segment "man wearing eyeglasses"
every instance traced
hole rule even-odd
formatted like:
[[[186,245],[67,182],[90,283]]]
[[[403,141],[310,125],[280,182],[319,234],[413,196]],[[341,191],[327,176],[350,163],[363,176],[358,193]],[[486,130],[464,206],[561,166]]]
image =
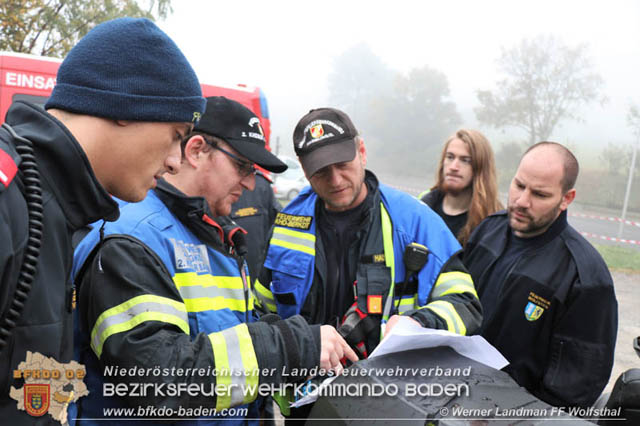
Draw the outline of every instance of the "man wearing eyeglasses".
[[[237,416],[211,418],[244,424],[246,418],[257,419],[257,385],[280,385],[305,379],[305,375],[288,377],[289,373],[319,367],[340,372],[343,355],[355,361],[357,357],[332,326],[311,326],[300,316],[282,320],[273,315],[267,322],[256,321],[246,265],[242,258],[242,230],[229,219],[217,218],[229,215],[232,205],[245,189],[252,190],[255,184],[255,164],[275,173],[283,172],[287,166],[265,149],[265,141],[257,117],[241,104],[222,97],[207,98],[206,112],[194,130],[182,143],[182,165],[179,173],[159,182],[143,202],[123,206],[119,220],[94,229],[79,245],[75,255],[73,273],[79,289],[76,359],[87,367],[86,381],[90,394],[80,400],[76,415],[82,425],[105,417],[105,408],[150,407],[143,416],[155,418],[171,413],[170,417],[210,417],[212,407],[219,411],[232,407],[249,410],[236,412]],[[127,370],[124,376],[110,372]],[[120,392],[112,392],[117,383]]]

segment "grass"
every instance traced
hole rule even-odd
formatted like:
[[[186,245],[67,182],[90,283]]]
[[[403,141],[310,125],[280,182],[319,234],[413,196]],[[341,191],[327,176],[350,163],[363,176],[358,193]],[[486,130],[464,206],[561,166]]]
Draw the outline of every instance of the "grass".
[[[625,270],[625,271],[640,272],[640,250],[631,248],[598,244],[593,244],[602,256],[610,269]]]

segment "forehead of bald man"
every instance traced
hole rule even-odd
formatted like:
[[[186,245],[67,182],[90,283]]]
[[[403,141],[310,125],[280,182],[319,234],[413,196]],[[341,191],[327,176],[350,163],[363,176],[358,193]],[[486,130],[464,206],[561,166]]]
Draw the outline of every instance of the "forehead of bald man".
[[[522,157],[521,162],[527,157],[532,156],[536,161],[538,167],[546,167],[556,171],[559,162],[562,169],[561,174],[561,182],[563,193],[574,187],[579,173],[579,164],[573,153],[567,148],[559,143],[546,141],[537,143],[529,148]]]
[[[535,176],[539,179],[543,179],[550,184],[560,184],[564,174],[564,170],[562,156],[557,149],[547,146],[540,146],[526,153],[522,158],[519,165],[519,170]]]

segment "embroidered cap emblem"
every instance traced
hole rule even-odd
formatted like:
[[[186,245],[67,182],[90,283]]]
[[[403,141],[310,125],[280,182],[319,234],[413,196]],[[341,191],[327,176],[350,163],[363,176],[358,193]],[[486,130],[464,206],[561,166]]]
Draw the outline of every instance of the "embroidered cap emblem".
[[[322,137],[324,134],[324,130],[322,124],[318,124],[310,128],[310,133],[312,137],[312,138],[316,139]]]

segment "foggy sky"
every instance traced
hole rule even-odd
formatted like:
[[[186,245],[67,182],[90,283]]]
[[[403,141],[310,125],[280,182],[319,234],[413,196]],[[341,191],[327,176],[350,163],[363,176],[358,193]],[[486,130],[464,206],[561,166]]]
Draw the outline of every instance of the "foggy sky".
[[[632,143],[634,139],[626,123],[626,113],[631,102],[640,105],[640,2],[631,0],[589,1],[540,0],[536,1],[376,1],[328,0],[320,2],[296,1],[181,1],[173,1],[174,14],[158,23],[178,44],[194,67],[202,83],[213,84],[243,83],[262,87],[267,96],[272,120],[272,145],[277,135],[289,151],[293,128],[297,120],[311,108],[327,105],[327,77],[333,67],[333,59],[347,49],[363,41],[391,68],[403,72],[426,65],[444,72],[448,78],[452,97],[463,117],[463,127],[477,128],[486,134],[495,146],[518,133],[514,128],[504,133],[477,123],[472,108],[478,105],[475,90],[492,89],[499,76],[496,63],[501,47],[509,48],[525,37],[550,34],[560,37],[566,44],[588,43],[594,64],[605,81],[604,91],[609,101],[603,108],[598,103],[582,109],[585,123],[566,122],[555,130],[551,139],[598,150],[609,142]]]

